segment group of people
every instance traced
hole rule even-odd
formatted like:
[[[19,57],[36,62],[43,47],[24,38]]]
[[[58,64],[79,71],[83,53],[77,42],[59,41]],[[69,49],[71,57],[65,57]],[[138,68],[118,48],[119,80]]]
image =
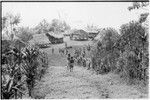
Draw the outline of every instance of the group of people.
[[[79,56],[77,59],[77,63],[79,66],[88,67],[86,68],[90,69],[92,64],[90,63],[92,63],[90,58],[86,58],[85,56]]]
[[[67,69],[70,69],[68,70],[73,71],[75,61],[77,64],[77,65],[85,67],[87,67],[87,69],[90,69],[92,65],[92,62],[90,58],[86,58],[86,53],[85,49],[81,49],[83,50],[75,50],[74,56],[72,58],[70,54],[68,54],[67,58],[68,66],[67,64]]]
[[[87,47],[75,49],[75,51],[72,57],[68,50],[72,48],[68,47],[67,48],[67,44],[65,44],[65,48],[59,48],[59,51],[58,49],[59,54],[63,55],[67,55],[67,69],[71,72],[72,72],[76,61],[76,64],[80,66],[87,67],[87,69],[90,69],[92,64],[91,61],[91,59],[90,58],[86,58],[86,54],[87,52],[85,51],[90,51],[91,50],[90,46],[85,46]],[[52,48],[52,55],[54,52],[54,48]]]

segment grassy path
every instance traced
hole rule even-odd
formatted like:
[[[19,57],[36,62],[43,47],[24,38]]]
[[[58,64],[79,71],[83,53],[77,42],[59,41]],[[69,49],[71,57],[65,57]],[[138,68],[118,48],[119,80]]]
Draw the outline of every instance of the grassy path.
[[[64,54],[63,56],[58,53],[58,49],[55,49],[55,54],[52,54],[51,52],[51,48],[44,49],[44,51],[48,53],[49,59],[49,67],[47,70],[47,72],[40,83],[37,84],[35,91],[35,97],[37,98],[56,99],[81,99],[85,99],[92,98],[90,99],[113,98],[146,98],[148,97],[148,93],[143,93],[138,90],[134,87],[136,86],[131,86],[126,84],[125,80],[123,80],[117,75],[113,73],[109,73],[104,75],[97,75],[90,70],[88,70],[85,68],[77,66],[74,67],[74,71],[73,72],[69,72],[66,67],[67,62],[66,61],[66,57]],[[57,48],[60,48],[59,44],[58,46],[57,44]]]
[[[143,93],[143,94],[133,87],[129,86],[128,86],[120,81],[118,76],[112,73],[110,73],[106,75],[100,75],[92,74],[93,72],[80,67],[78,67],[76,66],[73,72],[70,72],[66,70],[66,67],[58,66],[51,66],[48,70],[48,72],[43,79],[41,83],[40,85],[39,83],[39,94],[37,95],[41,95],[44,97],[42,98],[51,99],[60,99],[64,98],[75,99],[85,99],[89,98],[94,99],[94,98],[98,99],[103,98],[142,98],[147,97],[147,95]]]

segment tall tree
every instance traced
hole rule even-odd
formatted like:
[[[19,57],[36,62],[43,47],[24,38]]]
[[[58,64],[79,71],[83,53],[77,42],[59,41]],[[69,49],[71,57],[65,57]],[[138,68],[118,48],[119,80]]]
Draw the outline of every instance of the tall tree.
[[[133,2],[131,7],[130,5],[128,8],[129,12],[130,11],[137,9],[141,9],[145,11],[147,12],[145,12],[140,14],[139,22],[142,23],[146,21],[149,14],[149,9],[145,7],[148,7],[149,6],[149,2]]]
[[[47,21],[48,20],[43,19],[35,28],[36,32],[39,34],[43,33],[48,32],[50,25]]]
[[[28,27],[19,27],[17,32],[14,34],[24,42],[26,43],[33,38],[31,31],[32,30]]]
[[[5,33],[9,39],[13,39],[14,35],[14,31],[16,27],[20,22],[20,15],[14,15],[10,13],[7,13],[6,15],[2,17],[2,29],[7,31]]]
[[[70,29],[70,26],[64,21],[59,20],[57,19],[53,19],[51,24],[51,28],[53,28],[54,32],[63,32]]]

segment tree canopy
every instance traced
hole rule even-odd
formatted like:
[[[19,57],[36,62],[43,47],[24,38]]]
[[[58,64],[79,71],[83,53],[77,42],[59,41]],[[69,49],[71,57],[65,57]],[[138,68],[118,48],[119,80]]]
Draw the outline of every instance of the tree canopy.
[[[70,26],[64,21],[62,21],[58,19],[53,19],[50,24],[47,20],[43,19],[35,28],[35,29],[39,35],[41,33],[46,33],[51,31],[55,33],[60,33],[70,29]]]

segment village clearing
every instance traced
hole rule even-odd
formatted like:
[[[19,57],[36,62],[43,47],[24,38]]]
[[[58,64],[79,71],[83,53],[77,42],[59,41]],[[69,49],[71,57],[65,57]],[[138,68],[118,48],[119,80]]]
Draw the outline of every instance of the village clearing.
[[[131,99],[136,98],[147,98],[148,96],[148,91],[145,89],[149,87],[141,88],[139,87],[141,86],[127,84],[125,80],[121,78],[117,74],[113,73],[103,74],[105,75],[99,74],[97,75],[96,73],[91,70],[86,70],[88,69],[81,67],[83,66],[75,66],[73,72],[69,72],[66,67],[67,63],[66,62],[66,57],[64,54],[63,56],[58,53],[58,48],[60,48],[64,46],[64,44],[57,44],[59,45],[54,45],[50,48],[42,49],[48,54],[49,60],[49,67],[47,70],[45,75],[35,88],[34,93],[35,98],[56,99],[95,99],[114,98],[127,98]],[[79,43],[79,41],[75,43],[75,41],[71,41],[73,42],[68,42],[69,45],[69,43],[74,45],[71,46],[77,46],[77,44],[80,48],[81,46],[89,43],[91,41]],[[55,52],[53,55],[51,52],[51,48],[55,48]]]

